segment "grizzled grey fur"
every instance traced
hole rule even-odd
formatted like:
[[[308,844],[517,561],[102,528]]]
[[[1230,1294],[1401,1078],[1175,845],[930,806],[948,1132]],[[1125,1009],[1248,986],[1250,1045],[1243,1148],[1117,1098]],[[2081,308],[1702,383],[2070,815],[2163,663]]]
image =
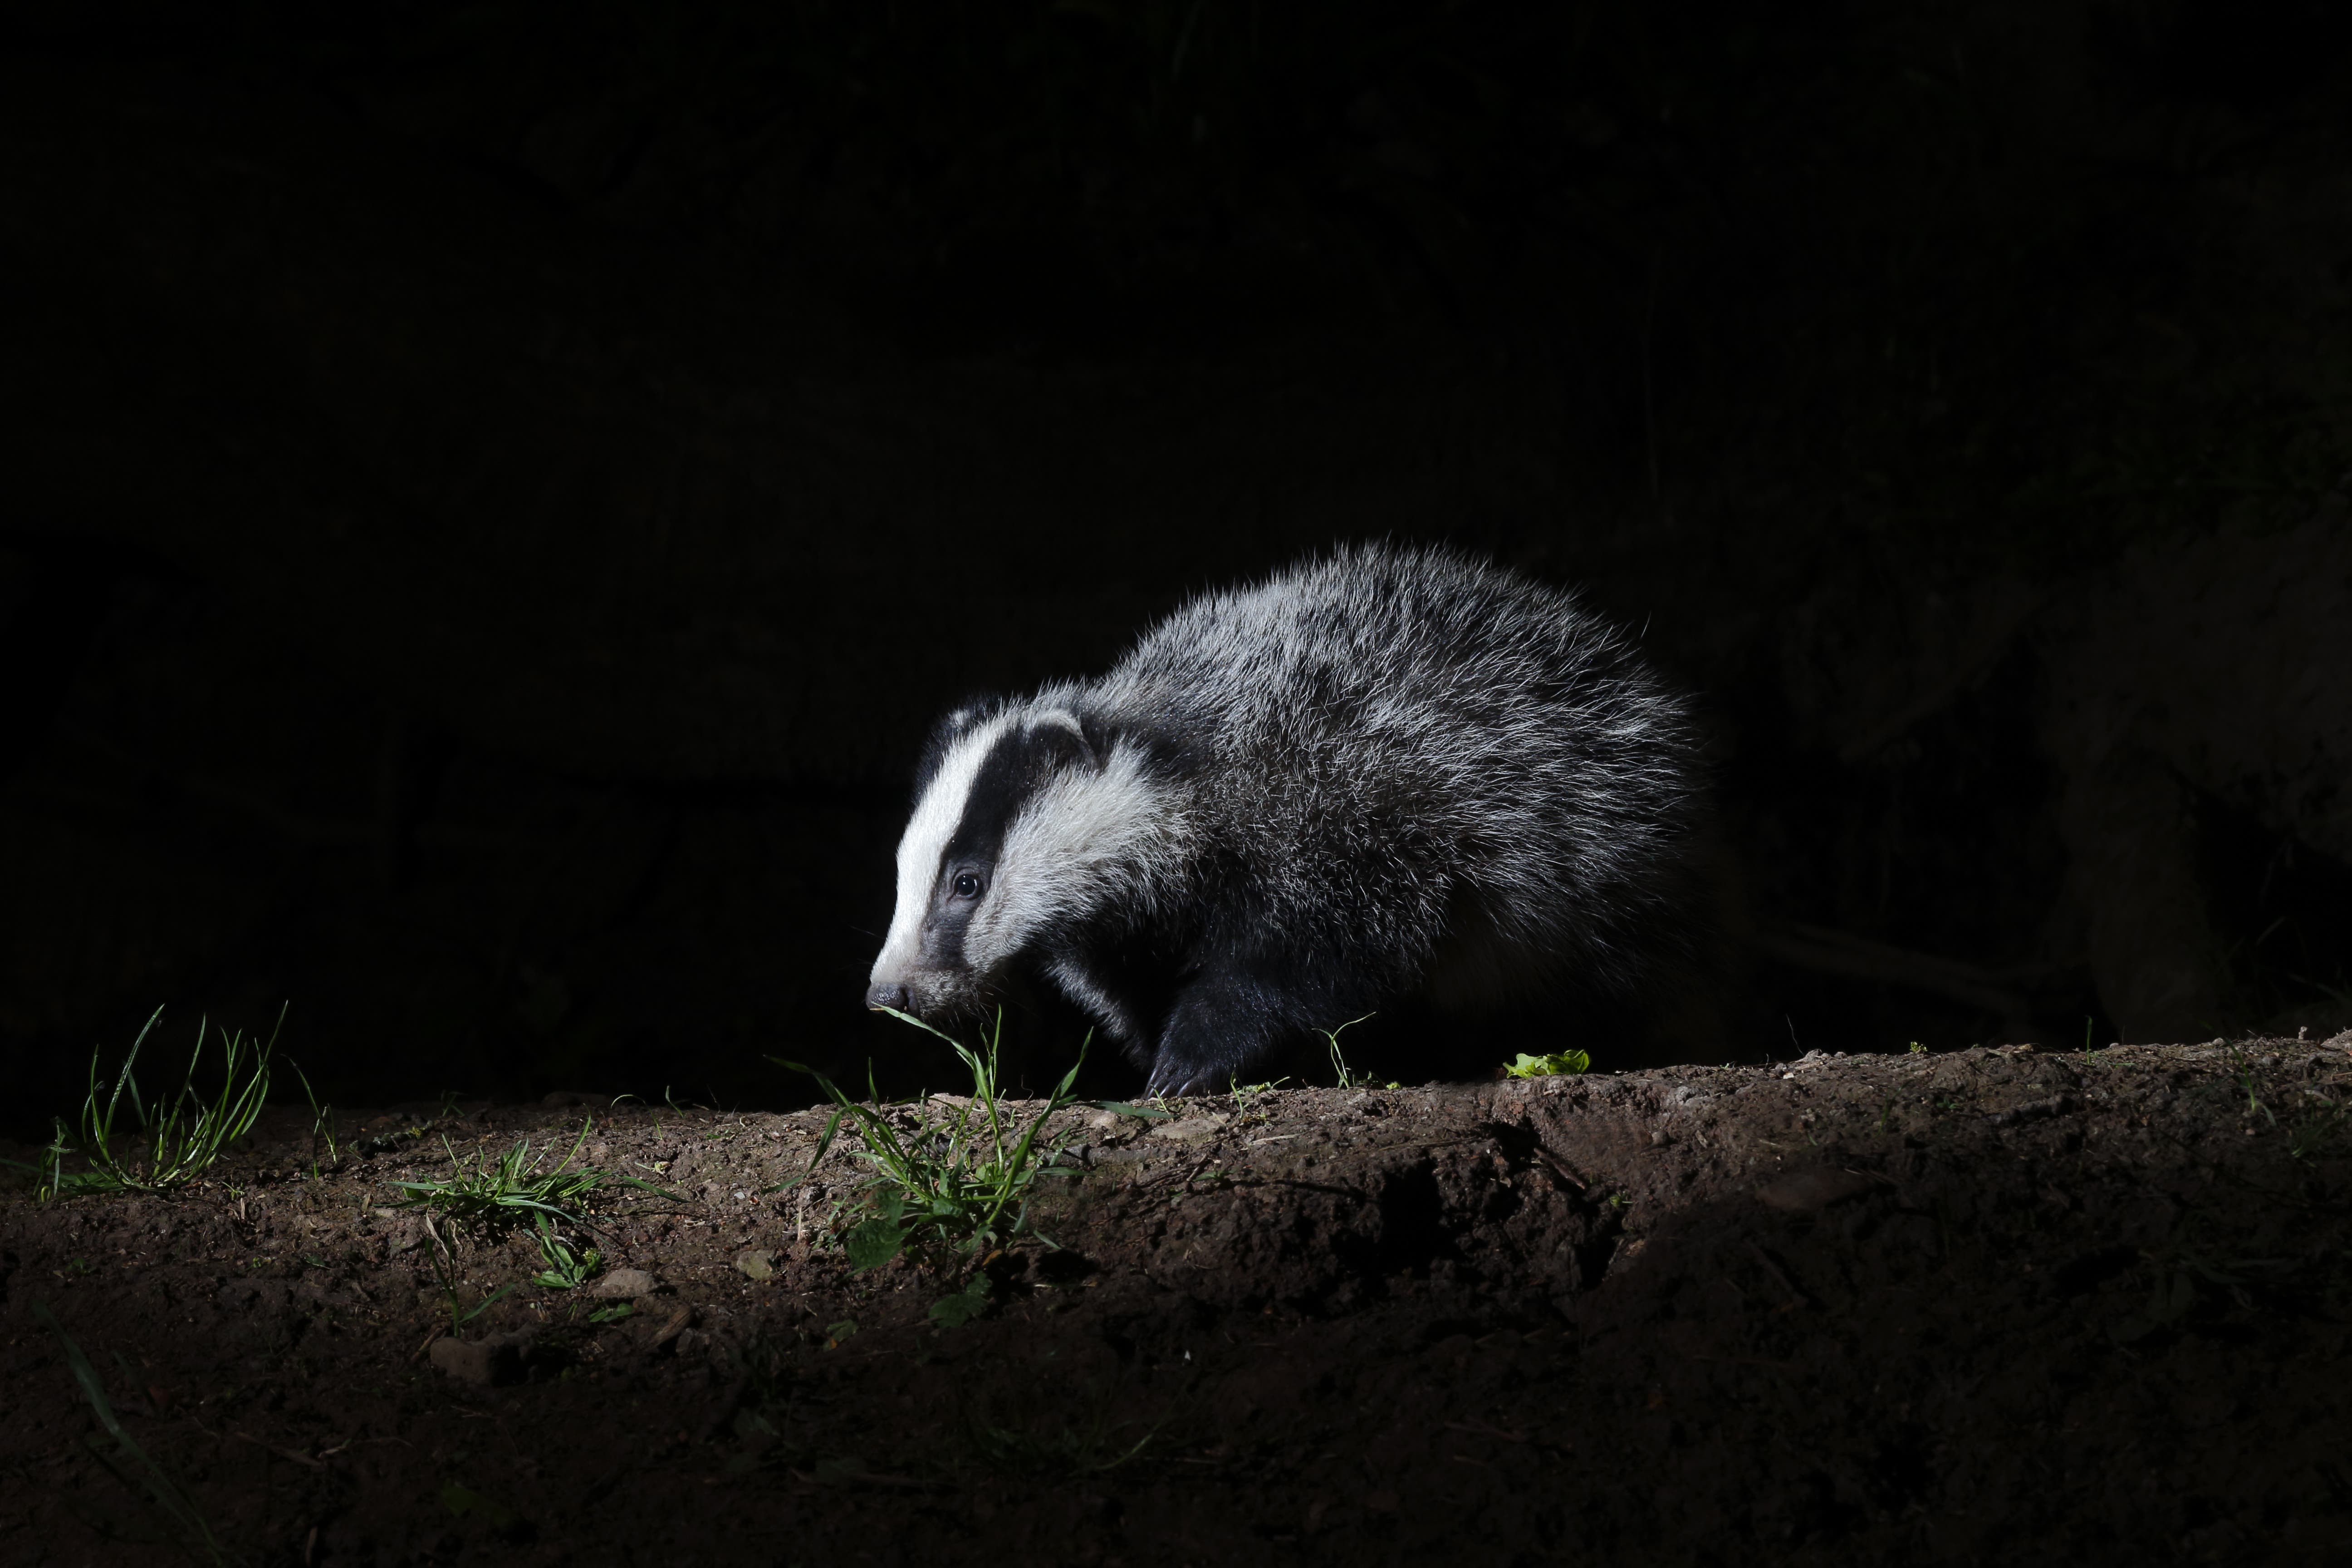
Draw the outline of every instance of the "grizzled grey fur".
[[[1625,639],[1560,591],[1445,550],[1365,544],[1306,562],[1258,585],[1204,595],[1150,630],[1107,676],[950,712],[931,737],[899,855],[896,915],[872,973],[866,1002],[938,1018],[975,1011],[993,983],[1019,966],[1048,978],[1118,1039],[1160,1094],[1216,1090],[1283,1042],[1412,996],[1473,1012],[1567,993],[1629,988],[1673,934],[1672,887],[1696,803],[1696,747],[1685,703],[1641,662]]]

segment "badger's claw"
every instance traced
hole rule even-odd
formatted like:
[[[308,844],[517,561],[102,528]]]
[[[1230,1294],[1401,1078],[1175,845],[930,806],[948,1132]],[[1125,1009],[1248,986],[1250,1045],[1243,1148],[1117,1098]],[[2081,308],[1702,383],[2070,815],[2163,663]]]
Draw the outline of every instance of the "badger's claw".
[[[1179,1098],[1213,1092],[1215,1086],[1211,1074],[1192,1071],[1180,1065],[1162,1061],[1156,1065],[1147,1082],[1146,1098]]]

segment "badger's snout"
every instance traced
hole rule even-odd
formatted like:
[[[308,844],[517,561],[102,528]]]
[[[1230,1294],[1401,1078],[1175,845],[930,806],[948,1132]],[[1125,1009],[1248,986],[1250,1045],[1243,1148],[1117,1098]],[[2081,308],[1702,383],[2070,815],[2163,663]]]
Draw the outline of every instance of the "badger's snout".
[[[877,963],[864,993],[865,1005],[871,1009],[892,1009],[937,1025],[974,1012],[980,1006],[982,988],[981,978],[963,969],[915,964],[899,965]]]

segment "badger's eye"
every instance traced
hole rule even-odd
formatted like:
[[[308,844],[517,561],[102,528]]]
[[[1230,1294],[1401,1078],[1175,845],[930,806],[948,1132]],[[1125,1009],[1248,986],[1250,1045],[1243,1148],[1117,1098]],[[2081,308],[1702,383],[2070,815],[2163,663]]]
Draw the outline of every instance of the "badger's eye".
[[[969,899],[978,897],[982,889],[981,879],[975,873],[965,871],[958,874],[953,880],[952,890],[957,896]]]

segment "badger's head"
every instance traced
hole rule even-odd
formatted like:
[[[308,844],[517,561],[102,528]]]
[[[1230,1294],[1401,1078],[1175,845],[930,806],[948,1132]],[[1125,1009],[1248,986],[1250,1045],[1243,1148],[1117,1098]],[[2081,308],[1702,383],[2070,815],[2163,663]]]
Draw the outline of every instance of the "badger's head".
[[[866,1004],[934,1019],[976,1010],[990,985],[1015,963],[1118,900],[1146,905],[1178,836],[1168,787],[1150,769],[1143,746],[1119,741],[1099,723],[1049,697],[1028,702],[959,710],[936,730],[919,774],[915,809],[898,847],[897,902],[892,922],[869,979]]]

